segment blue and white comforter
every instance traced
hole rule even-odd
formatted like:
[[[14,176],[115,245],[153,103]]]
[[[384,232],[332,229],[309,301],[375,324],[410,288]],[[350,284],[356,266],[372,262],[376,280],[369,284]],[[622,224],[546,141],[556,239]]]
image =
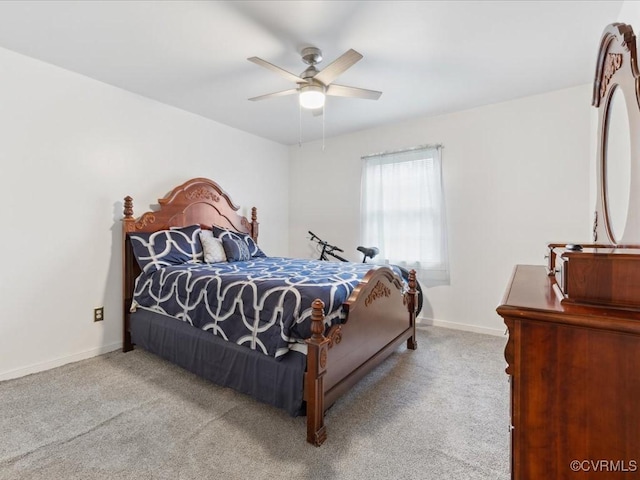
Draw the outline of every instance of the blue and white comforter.
[[[311,303],[318,297],[325,303],[325,325],[337,324],[344,316],[342,305],[372,265],[364,264],[268,257],[264,258],[253,258],[249,261],[211,264],[203,263],[169,266],[148,274],[142,274],[136,281],[132,310],[142,307],[177,318],[230,341],[278,358],[292,349],[307,353],[303,339],[310,337]]]

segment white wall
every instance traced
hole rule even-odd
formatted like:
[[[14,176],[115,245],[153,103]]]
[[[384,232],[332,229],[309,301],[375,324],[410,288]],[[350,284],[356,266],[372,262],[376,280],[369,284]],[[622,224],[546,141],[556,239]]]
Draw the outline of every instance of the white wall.
[[[640,33],[640,3],[636,0],[631,1],[627,0],[623,2],[617,21],[631,25],[634,29],[634,33],[635,33],[637,37]],[[605,26],[603,25],[603,31]]]
[[[359,259],[355,248],[359,243],[360,157],[367,154],[428,143],[444,143],[443,170],[448,219],[451,285],[428,288],[422,315],[442,325],[492,333],[504,333],[504,325],[494,310],[499,304],[515,264],[544,264],[545,245],[549,242],[585,242],[590,240],[592,206],[589,199],[591,133],[590,86],[586,85],[433,118],[425,118],[329,139],[323,152],[318,142],[291,147],[290,194],[290,253],[294,256],[314,256],[313,246],[306,240],[306,231],[311,230],[328,241],[343,247],[352,260]]]
[[[288,148],[30,58],[0,48],[0,165],[0,217],[2,221],[0,283],[0,380],[18,376],[118,348],[121,343],[121,236],[122,198],[127,195],[133,196],[136,215],[145,212],[173,187],[197,175],[218,181],[245,215],[256,205],[261,226],[260,245],[269,254],[284,255],[288,253]],[[93,307],[105,305],[105,322],[92,323]]]

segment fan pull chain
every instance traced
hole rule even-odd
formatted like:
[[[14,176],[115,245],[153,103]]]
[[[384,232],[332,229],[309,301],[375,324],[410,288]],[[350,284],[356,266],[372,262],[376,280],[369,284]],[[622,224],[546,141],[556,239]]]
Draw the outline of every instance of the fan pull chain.
[[[298,144],[300,149],[302,145],[302,107],[299,102],[299,140]]]
[[[323,108],[322,123],[322,150],[324,153],[325,149],[325,127],[326,107],[326,101],[325,103],[322,108]]]

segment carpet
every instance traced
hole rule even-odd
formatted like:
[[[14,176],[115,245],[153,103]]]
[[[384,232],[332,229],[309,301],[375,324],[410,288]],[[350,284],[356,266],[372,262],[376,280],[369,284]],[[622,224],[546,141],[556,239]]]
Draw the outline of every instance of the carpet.
[[[313,479],[432,479],[497,480],[509,478],[509,388],[503,354],[506,338],[430,326],[418,328],[418,349],[413,352],[402,347],[334,404],[325,417],[328,434],[327,442],[319,448],[306,443],[305,417],[292,418],[283,411],[258,402],[242,394],[212,384],[139,348],[130,353],[114,352],[36,374],[0,383],[0,479],[52,480],[57,479],[273,479],[290,478]]]

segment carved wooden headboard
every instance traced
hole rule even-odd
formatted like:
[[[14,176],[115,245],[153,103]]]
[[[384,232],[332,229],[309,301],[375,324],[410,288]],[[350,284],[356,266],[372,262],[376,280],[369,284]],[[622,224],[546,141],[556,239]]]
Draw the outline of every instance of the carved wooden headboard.
[[[125,198],[123,228],[124,233],[133,232],[152,232],[169,228],[199,224],[206,228],[210,228],[215,225],[236,231],[250,234],[257,242],[258,230],[258,224],[256,220],[256,209],[253,207],[251,221],[237,213],[239,207],[234,204],[227,193],[214,181],[204,178],[194,178],[176,187],[163,198],[159,199],[160,210],[152,212],[146,212],[137,219],[133,215],[133,200],[129,196]]]

